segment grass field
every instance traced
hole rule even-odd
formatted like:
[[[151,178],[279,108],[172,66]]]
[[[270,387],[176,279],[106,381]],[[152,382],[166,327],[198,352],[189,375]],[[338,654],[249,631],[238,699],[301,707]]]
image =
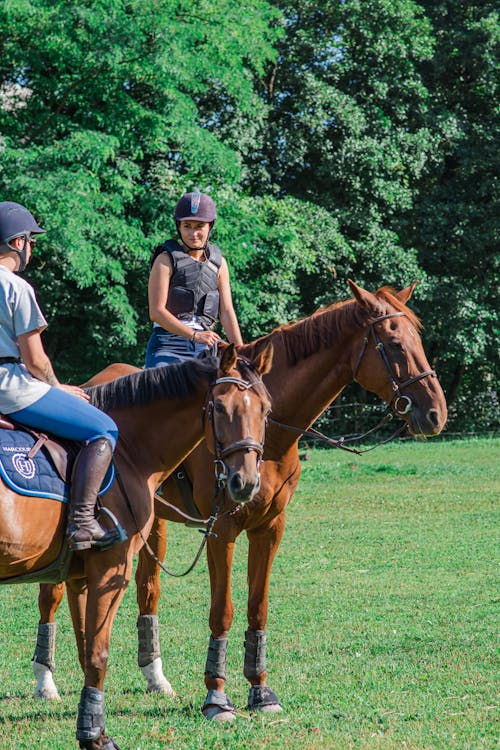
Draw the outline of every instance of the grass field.
[[[232,588],[236,612],[229,643],[227,692],[241,711],[232,726],[207,723],[198,710],[205,697],[203,675],[208,637],[208,579],[204,560],[187,579],[164,579],[160,615],[164,670],[179,695],[175,699],[146,695],[136,662],[135,587],[130,586],[115,622],[106,688],[107,730],[122,750],[181,750],[263,748],[303,750],[384,748],[388,750],[475,749],[498,748],[497,645],[498,564],[496,524],[500,491],[499,440],[485,440],[410,442],[383,446],[358,458],[339,451],[314,450],[304,466],[300,486],[289,509],[285,537],[273,569],[268,627],[268,682],[281,699],[285,711],[279,715],[250,717],[244,710],[248,687],[242,675],[246,601],[246,539],[238,539]],[[0,750],[66,750],[77,747],[75,737],[76,709],[83,680],[77,661],[66,601],[60,609],[56,679],[63,700],[46,704],[31,698],[34,685],[30,662],[34,648],[38,618],[36,585],[0,587],[1,625],[0,652]],[[190,562],[201,540],[198,533],[179,525],[170,526],[169,567],[181,570]]]

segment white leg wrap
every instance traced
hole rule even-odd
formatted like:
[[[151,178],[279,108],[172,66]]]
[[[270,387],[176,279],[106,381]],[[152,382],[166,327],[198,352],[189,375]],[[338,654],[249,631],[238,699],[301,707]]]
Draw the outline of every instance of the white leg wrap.
[[[47,700],[60,700],[60,696],[54,681],[51,670],[46,665],[33,661],[32,666],[33,672],[37,680],[37,684],[34,693],[34,697],[35,697]]]
[[[172,696],[176,695],[170,683],[163,674],[162,665],[162,661],[160,657],[158,657],[151,663],[141,667],[141,671],[147,682],[147,692],[153,692],[160,693]]]

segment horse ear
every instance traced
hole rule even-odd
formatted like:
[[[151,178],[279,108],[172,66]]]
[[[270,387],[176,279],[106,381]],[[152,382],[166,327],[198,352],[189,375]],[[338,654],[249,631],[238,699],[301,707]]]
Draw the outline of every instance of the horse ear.
[[[365,290],[356,284],[350,279],[348,279],[348,283],[355,298],[359,304],[372,313],[379,314],[380,312],[380,303],[375,295]]]
[[[223,372],[227,373],[235,366],[237,359],[237,353],[234,344],[231,344],[225,348],[222,354],[220,362],[220,368]]]
[[[399,292],[395,296],[405,305],[411,297],[418,282],[416,279],[412,284],[406,287]]]
[[[272,341],[268,341],[265,347],[259,354],[254,361],[255,366],[257,371],[261,376],[266,374],[270,371],[272,364],[273,359],[274,349]]]

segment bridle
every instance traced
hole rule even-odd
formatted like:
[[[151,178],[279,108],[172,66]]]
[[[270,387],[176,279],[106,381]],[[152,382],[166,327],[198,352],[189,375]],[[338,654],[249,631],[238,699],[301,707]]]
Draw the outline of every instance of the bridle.
[[[258,454],[257,469],[259,473],[264,451],[265,430],[267,423],[267,417],[265,421],[262,439],[259,441],[249,436],[223,447],[217,436],[213,390],[217,385],[227,383],[235,385],[241,390],[247,391],[259,385],[265,386],[260,378],[256,378],[254,382],[251,382],[231,376],[225,376],[216,379],[211,385],[202,411],[203,419],[208,418],[211,426],[215,457],[214,462],[216,480],[218,485],[224,485],[228,475],[224,459],[238,451],[254,451]]]
[[[378,334],[375,328],[376,324],[389,318],[405,316],[405,312],[393,312],[378,317],[370,322],[367,333],[353,373],[353,380],[357,382],[357,375],[363,358],[368,346],[370,335],[372,335],[375,342],[375,348],[379,353],[386,370],[394,395],[390,400],[388,404],[398,416],[403,416],[407,414],[411,411],[413,403],[410,397],[402,393],[402,390],[415,382],[429,376],[436,377],[436,373],[433,369],[422,372],[403,381],[399,381],[394,374],[392,367],[383,343]]]
[[[227,470],[223,459],[229,455],[241,450],[256,451],[258,455],[257,469],[260,475],[260,467],[264,450],[265,431],[267,424],[267,417],[265,421],[262,440],[258,441],[249,436],[237,441],[223,448],[217,437],[215,421],[215,407],[213,395],[213,389],[218,385],[226,383],[235,385],[241,390],[247,391],[261,384],[265,388],[262,380],[257,377],[251,382],[231,376],[224,376],[215,380],[210,386],[202,410],[202,421],[208,418],[211,424],[215,455],[214,461],[216,482],[213,498],[214,506],[209,518],[200,520],[207,528],[199,529],[203,535],[203,539],[193,561],[187,569],[181,573],[177,573],[170,570],[158,558],[139,528],[139,534],[147,551],[163,571],[171,577],[184,577],[194,569],[210,536],[216,536],[212,530],[220,511],[217,501],[218,496],[223,494],[228,476]],[[195,522],[199,520],[191,518],[167,501],[155,494],[155,498],[187,519]],[[135,516],[123,482],[117,471],[116,476],[122,493],[134,518]]]

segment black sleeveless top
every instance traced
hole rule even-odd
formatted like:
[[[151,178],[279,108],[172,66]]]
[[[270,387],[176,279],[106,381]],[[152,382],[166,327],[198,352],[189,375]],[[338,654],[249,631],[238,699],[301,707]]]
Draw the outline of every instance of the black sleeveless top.
[[[166,306],[167,310],[180,319],[190,320],[195,314],[199,321],[210,329],[218,320],[219,306],[218,277],[222,260],[221,250],[210,242],[207,247],[207,259],[203,262],[196,261],[186,252],[176,240],[168,240],[162,247],[161,251],[169,254],[173,269]]]

